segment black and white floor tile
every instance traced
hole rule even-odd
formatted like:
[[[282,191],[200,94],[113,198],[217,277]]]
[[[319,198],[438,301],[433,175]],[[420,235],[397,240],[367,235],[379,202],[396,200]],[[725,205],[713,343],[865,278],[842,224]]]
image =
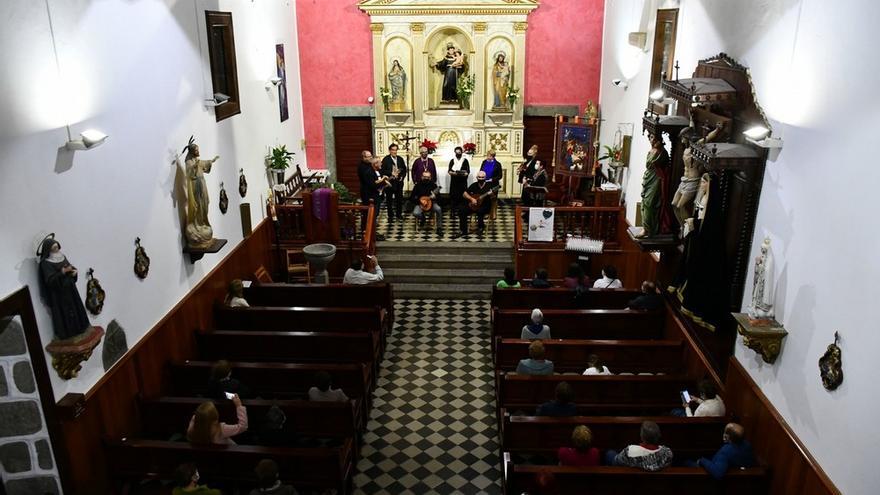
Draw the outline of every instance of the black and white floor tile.
[[[514,200],[505,200],[501,199],[497,207],[496,218],[492,221],[487,214],[485,220],[486,228],[482,235],[478,235],[474,232],[477,227],[476,217],[472,216],[470,222],[471,233],[465,237],[452,240],[452,235],[458,231],[459,225],[458,217],[453,218],[449,212],[448,207],[444,207],[441,222],[444,232],[442,239],[436,232],[436,224],[428,225],[420,229],[417,222],[412,214],[412,208],[407,208],[405,202],[403,209],[403,218],[389,223],[385,204],[381,207],[379,232],[383,234],[388,241],[434,241],[438,240],[459,242],[512,241],[514,233],[514,223],[513,219],[515,208]]]
[[[489,342],[489,301],[463,301],[420,299],[397,301],[395,305],[396,321],[381,368],[373,406],[354,480],[355,494],[501,494],[497,431],[495,422],[493,370]]]

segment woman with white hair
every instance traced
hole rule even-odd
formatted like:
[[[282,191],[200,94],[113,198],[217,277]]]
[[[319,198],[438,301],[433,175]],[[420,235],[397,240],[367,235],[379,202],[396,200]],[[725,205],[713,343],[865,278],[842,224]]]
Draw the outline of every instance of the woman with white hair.
[[[531,314],[531,319],[532,323],[523,327],[521,334],[521,339],[549,339],[551,338],[549,325],[543,324],[543,314],[539,308],[534,308]]]

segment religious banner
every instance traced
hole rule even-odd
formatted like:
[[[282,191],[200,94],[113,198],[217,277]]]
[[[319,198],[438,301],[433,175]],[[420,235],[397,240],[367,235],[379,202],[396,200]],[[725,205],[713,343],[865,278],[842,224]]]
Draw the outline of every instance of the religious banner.
[[[528,241],[533,242],[552,242],[554,237],[554,230],[555,208],[529,208],[528,235]]]
[[[289,118],[289,111],[288,107],[286,71],[284,52],[284,48],[283,44],[276,44],[276,57],[277,75],[281,80],[278,86],[279,96],[280,121],[283,122]]]

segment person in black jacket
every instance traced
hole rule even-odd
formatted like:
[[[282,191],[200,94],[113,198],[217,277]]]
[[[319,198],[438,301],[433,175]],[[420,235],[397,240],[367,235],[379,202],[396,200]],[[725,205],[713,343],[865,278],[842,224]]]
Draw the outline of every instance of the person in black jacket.
[[[211,367],[211,375],[208,387],[208,397],[218,400],[225,400],[228,398],[226,394],[236,394],[245,399],[251,397],[248,387],[236,379],[232,377],[232,371],[230,363],[225,360],[219,360]]]
[[[464,201],[463,194],[467,187],[467,181],[470,171],[469,159],[463,156],[463,148],[459,146],[454,149],[455,157],[449,161],[448,170],[448,174],[450,178],[450,191],[449,191],[451,215],[453,219],[457,218],[460,209],[463,205]]]
[[[382,159],[381,170],[381,175],[389,177],[389,184],[385,189],[385,199],[387,208],[389,224],[395,218],[399,220],[403,218],[402,214],[403,194],[404,182],[407,175],[407,166],[403,158],[397,155],[398,149],[398,145],[393,143],[388,147],[389,153]]]
[[[656,287],[654,283],[649,281],[644,281],[641,286],[642,294],[628,302],[628,309],[635,310],[655,311],[663,308],[663,301],[660,295],[656,291]]]
[[[376,212],[374,218],[376,222],[374,226],[378,227],[378,213],[381,207],[384,188],[388,186],[388,177],[383,175],[380,170],[381,166],[381,162],[378,158],[374,158],[369,151],[364,151],[362,155],[364,159],[369,161],[369,167],[364,167],[363,163],[358,169],[362,202],[366,207],[372,199],[375,206]],[[385,239],[383,235],[377,232],[376,239],[381,241]]]

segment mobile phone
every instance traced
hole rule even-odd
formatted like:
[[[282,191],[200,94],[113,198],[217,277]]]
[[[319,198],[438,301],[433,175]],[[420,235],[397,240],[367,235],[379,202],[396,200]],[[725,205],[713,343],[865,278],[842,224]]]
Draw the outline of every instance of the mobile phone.
[[[681,396],[683,401],[683,403],[689,403],[691,402],[691,398],[689,392],[686,390],[685,390],[681,392]]]
[[[227,392],[225,392],[225,395],[227,399],[232,400],[234,398],[235,394]]]

